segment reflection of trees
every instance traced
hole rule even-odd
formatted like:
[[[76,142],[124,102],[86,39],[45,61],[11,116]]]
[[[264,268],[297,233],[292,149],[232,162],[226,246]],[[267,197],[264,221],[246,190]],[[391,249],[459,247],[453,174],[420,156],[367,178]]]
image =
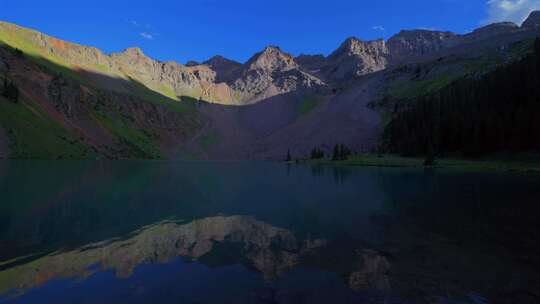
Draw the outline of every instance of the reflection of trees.
[[[349,167],[343,166],[335,166],[331,169],[333,169],[333,174],[334,180],[336,184],[344,184],[348,178],[349,178],[351,173],[351,169]]]

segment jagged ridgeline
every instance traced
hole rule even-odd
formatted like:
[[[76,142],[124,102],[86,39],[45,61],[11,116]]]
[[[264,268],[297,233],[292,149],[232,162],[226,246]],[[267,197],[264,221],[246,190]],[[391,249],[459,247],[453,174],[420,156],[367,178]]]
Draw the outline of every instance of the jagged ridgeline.
[[[387,40],[363,41],[353,37],[347,39],[330,55],[291,55],[275,46],[268,46],[242,64],[217,55],[201,63],[191,61],[187,64],[157,61],[148,57],[138,48],[130,48],[118,53],[106,54],[95,48],[68,42],[6,22],[0,22],[0,158],[79,158],[260,159],[283,160],[288,153],[293,159],[309,157],[314,147],[318,147],[317,155],[332,155],[335,145],[344,145],[353,153],[373,151],[378,147],[388,115],[387,106],[370,108],[369,104],[387,95],[396,101],[395,109],[404,110],[408,100],[436,92],[454,81],[473,75],[481,75],[497,66],[519,60],[528,50],[524,41],[533,41],[540,33],[540,14],[535,12],[520,26],[509,22],[492,24],[463,35],[440,31],[414,30],[401,31]],[[402,151],[404,144],[391,146],[391,151]],[[421,152],[422,148],[404,151],[411,154]],[[466,115],[478,115],[471,109],[466,109]],[[409,145],[424,145],[421,141]]]
[[[484,75],[457,80],[448,86],[434,93],[415,98],[397,101],[394,116],[386,128],[384,136],[386,150],[407,155],[425,155],[433,151],[442,155],[479,156],[500,152],[540,151],[540,65],[540,38],[536,38],[529,54],[519,61],[503,65]]]

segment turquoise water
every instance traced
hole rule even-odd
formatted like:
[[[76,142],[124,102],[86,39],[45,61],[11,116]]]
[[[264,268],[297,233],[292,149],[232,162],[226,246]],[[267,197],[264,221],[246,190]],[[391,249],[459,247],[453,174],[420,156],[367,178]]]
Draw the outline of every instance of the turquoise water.
[[[538,214],[540,198],[540,176],[531,174],[481,173],[434,170],[296,165],[258,162],[77,162],[5,161],[0,164],[0,303],[396,303],[537,303],[540,295],[540,255]]]

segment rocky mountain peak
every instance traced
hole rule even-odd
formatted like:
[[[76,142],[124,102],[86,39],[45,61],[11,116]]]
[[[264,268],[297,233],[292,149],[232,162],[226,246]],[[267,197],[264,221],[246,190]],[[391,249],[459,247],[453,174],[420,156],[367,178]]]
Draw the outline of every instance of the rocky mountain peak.
[[[134,58],[146,57],[141,49],[137,47],[130,47],[132,48],[128,48],[121,53],[129,57]]]
[[[231,80],[236,73],[242,66],[241,64],[235,61],[231,60],[219,55],[216,55],[209,59],[203,63],[212,69],[216,74],[216,80],[219,82],[226,82]]]
[[[363,41],[357,38],[353,37],[348,37],[341,45],[330,57],[343,55],[344,54],[351,56],[363,55],[363,54],[375,52],[386,52],[386,42],[382,39],[370,41]]]
[[[381,39],[372,41],[363,41],[354,37],[350,37],[343,42],[338,49],[331,54],[327,59],[327,66],[324,71],[328,78],[335,80],[339,80],[359,76],[384,69],[387,64],[386,58],[388,54],[388,50],[385,41]]]
[[[241,64],[233,60],[231,60],[219,55],[216,55],[204,62],[202,63],[209,66],[213,68],[236,67],[242,66],[241,65]]]
[[[522,25],[522,28],[529,29],[539,29],[540,27],[540,11],[537,10],[530,13],[529,17],[526,19]]]
[[[285,71],[294,69],[298,68],[298,64],[294,60],[293,56],[282,51],[279,47],[273,46],[267,46],[263,51],[257,54],[250,59],[246,64],[249,70],[279,71]]]

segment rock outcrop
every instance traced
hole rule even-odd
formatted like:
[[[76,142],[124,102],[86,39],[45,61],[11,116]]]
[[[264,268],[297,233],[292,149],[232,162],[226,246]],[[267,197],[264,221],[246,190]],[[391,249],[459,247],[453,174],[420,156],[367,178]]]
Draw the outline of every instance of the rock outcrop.
[[[188,67],[179,64],[175,62],[161,62],[153,60],[143,54],[141,50],[137,48],[131,48],[119,53],[115,53],[110,56],[114,67],[118,67],[118,72],[126,75],[159,92],[168,97],[175,99],[180,96],[187,96],[196,98],[200,98],[207,101],[228,104],[233,103],[230,91],[225,85],[219,85],[216,81],[216,72],[206,65],[200,65]]]
[[[324,67],[323,72],[327,78],[336,81],[342,81],[385,69],[387,65],[388,49],[384,40],[366,41],[362,41],[356,38],[352,37],[346,40],[342,45],[327,58],[327,65]]]
[[[394,62],[398,62],[411,57],[418,57],[441,50],[442,49],[457,44],[456,39],[458,36],[450,32],[445,32],[425,30],[414,30],[408,31],[402,31],[388,40],[388,47],[390,60]]]
[[[324,83],[319,79],[301,70],[299,66],[291,55],[284,52],[279,47],[268,46],[261,52],[257,54],[247,61],[238,73],[239,77],[231,83],[231,86],[241,98],[239,99],[244,102],[254,102],[277,95],[294,91],[324,86]]]

